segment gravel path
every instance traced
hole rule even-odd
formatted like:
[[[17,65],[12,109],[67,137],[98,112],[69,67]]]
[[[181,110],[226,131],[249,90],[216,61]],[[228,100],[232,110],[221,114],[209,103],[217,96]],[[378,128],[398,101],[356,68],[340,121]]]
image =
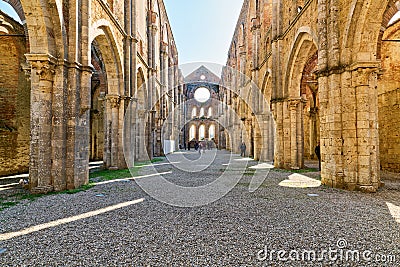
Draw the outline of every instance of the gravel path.
[[[182,207],[165,204],[155,199],[170,197],[166,187],[155,184],[151,196],[145,193],[139,185],[146,186],[159,182],[157,175],[130,181],[121,181],[98,185],[87,191],[74,194],[52,195],[39,198],[32,202],[26,201],[0,212],[0,266],[400,266],[400,189],[393,185],[375,194],[365,194],[320,187],[301,188],[296,186],[315,185],[316,181],[306,177],[308,173],[294,174],[278,170],[260,169],[255,177],[268,176],[257,191],[250,193],[249,186],[254,180],[254,169],[246,169],[246,165],[255,166],[256,162],[243,160],[234,155],[231,161],[228,152],[219,152],[215,155],[209,150],[202,157],[196,152],[175,154],[168,157],[169,162],[181,162],[168,165],[167,161],[155,164],[158,172],[167,173],[163,176],[165,180],[184,187],[203,187],[214,182],[224,173],[230,178],[216,189],[204,190],[201,196],[192,195],[192,199],[203,201],[212,198],[213,194],[220,193],[231,185],[229,181],[242,178],[227,195],[207,205],[196,207]],[[346,254],[347,250],[358,251],[362,254],[366,251],[369,261],[358,262],[341,258],[331,262],[323,250],[331,249]],[[296,257],[301,257],[305,252],[316,251],[316,257],[324,256],[324,261],[296,261]],[[397,257],[395,262],[377,262],[374,255]],[[154,167],[142,167],[140,175],[150,175],[154,173]],[[272,251],[286,250],[284,257],[294,258],[279,262],[277,253]],[[186,203],[187,197],[176,195],[172,201]],[[200,172],[192,172],[200,168],[205,168]],[[272,252],[273,260],[268,259]]]

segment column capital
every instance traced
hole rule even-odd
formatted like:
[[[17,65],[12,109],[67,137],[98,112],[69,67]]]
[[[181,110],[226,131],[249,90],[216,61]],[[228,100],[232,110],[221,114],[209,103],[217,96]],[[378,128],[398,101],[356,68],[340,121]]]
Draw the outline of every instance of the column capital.
[[[29,81],[31,78],[31,70],[32,68],[29,62],[27,61],[20,64],[20,65],[25,74],[26,77]]]
[[[288,103],[291,110],[293,110],[297,109],[298,105],[302,102],[302,99],[300,98],[291,98],[293,99],[288,99]]]
[[[148,112],[147,111],[147,110],[142,109],[137,111],[138,117],[144,119]]]
[[[57,59],[51,55],[49,54],[25,54],[26,57],[31,66],[32,70],[34,70],[39,77],[40,80],[51,81],[51,83],[54,79],[55,72],[55,68],[57,63]]]
[[[378,72],[378,68],[375,67],[361,68],[362,67],[353,70],[353,82],[355,87],[364,86],[369,86],[370,84],[370,80],[372,74],[373,76],[373,73],[377,74]]]
[[[111,106],[111,108],[118,108],[120,106],[121,98],[119,95],[106,95],[106,98],[105,96],[107,103],[109,103]]]
[[[168,56],[168,44],[164,42],[161,42],[161,49],[160,49],[163,56]]]
[[[152,10],[149,10],[148,13],[148,20],[149,24],[151,24],[155,25],[157,22],[157,20],[158,14]]]
[[[90,72],[88,73],[92,74],[96,71],[95,70],[93,66],[81,66],[81,70],[85,72]]]
[[[261,26],[259,17],[254,17],[256,18],[252,18],[251,23],[252,21],[251,31],[254,32],[260,29]]]

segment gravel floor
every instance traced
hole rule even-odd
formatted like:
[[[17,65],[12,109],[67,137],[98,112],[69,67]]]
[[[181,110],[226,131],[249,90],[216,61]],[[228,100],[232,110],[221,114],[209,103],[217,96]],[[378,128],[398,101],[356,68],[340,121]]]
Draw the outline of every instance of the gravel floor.
[[[0,212],[0,266],[400,266],[400,190],[396,181],[391,181],[389,186],[374,194],[365,194],[320,187],[307,188],[285,187],[308,184],[305,176],[318,177],[315,173],[294,174],[282,171],[263,169],[257,172],[258,175],[268,175],[261,187],[253,193],[249,193],[249,185],[252,181],[254,171],[246,168],[246,164],[253,167],[257,162],[241,160],[237,155],[231,159],[227,152],[219,152],[215,155],[208,150],[202,157],[196,152],[174,154],[167,159],[173,162],[181,162],[170,165],[156,163],[157,172],[167,172],[164,178],[168,181],[181,186],[201,187],[216,181],[224,172],[232,181],[241,177],[240,181],[228,194],[214,202],[198,207],[181,207],[168,205],[155,199],[168,196],[162,186],[154,185],[156,197],[146,194],[139,185],[149,185],[157,181],[156,177],[141,178],[135,181],[122,181],[99,185],[87,191],[74,194],[52,195],[39,198],[32,202],[26,201]],[[348,250],[361,252],[361,261],[347,260],[345,256],[340,256],[341,250],[345,255]],[[314,250],[318,259],[322,254],[323,260],[303,261],[295,259]],[[377,262],[375,255],[382,256],[396,256],[395,262]],[[204,191],[199,201],[211,199],[209,194],[220,193],[217,190]],[[143,167],[140,175],[148,175],[154,173],[153,167]],[[278,260],[278,250],[285,250],[287,261]],[[326,254],[329,249],[338,251],[338,260]],[[372,251],[365,256],[371,261],[364,261],[362,256],[365,251]],[[38,225],[43,225],[42,229],[31,230]],[[115,207],[111,211],[102,210],[107,207]],[[205,168],[199,172],[193,172],[197,168]],[[181,200],[180,196],[175,196],[175,202]],[[114,206],[125,202],[125,207]],[[88,214],[96,210],[100,214]],[[137,204],[129,201],[140,200]],[[69,217],[69,222],[61,221]],[[83,214],[84,218],[76,217]]]

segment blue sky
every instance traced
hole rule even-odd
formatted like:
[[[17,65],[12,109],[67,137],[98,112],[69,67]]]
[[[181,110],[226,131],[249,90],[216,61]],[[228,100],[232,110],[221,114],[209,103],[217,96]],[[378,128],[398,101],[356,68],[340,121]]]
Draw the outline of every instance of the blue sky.
[[[1,10],[12,17],[17,21],[21,22],[18,16],[13,8],[7,3],[4,3],[6,2],[0,0],[0,10]]]
[[[229,47],[239,15],[244,0],[164,0],[171,26],[178,49],[180,62],[182,71],[186,75],[199,66],[204,65],[219,75],[220,67],[226,63],[227,55]],[[9,14],[11,12],[15,14],[14,10],[6,3],[0,0],[0,9]]]
[[[216,65],[225,65],[228,51],[243,2],[243,0],[164,0],[170,22],[176,43],[178,48],[180,64],[199,62],[210,62],[216,64],[203,64],[215,72],[217,72]],[[188,74],[189,70],[182,65],[184,75]],[[193,66],[202,64],[190,64]]]

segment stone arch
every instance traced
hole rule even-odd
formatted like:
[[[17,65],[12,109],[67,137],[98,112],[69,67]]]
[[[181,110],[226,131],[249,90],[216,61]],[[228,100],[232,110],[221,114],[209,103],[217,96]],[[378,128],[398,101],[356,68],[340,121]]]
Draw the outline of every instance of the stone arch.
[[[303,129],[304,133],[304,157],[308,159],[317,159],[317,155],[315,154],[315,150],[316,146],[320,144],[320,136],[319,101],[318,85],[317,78],[316,74],[318,69],[318,50],[312,55],[310,56],[305,65],[302,74],[301,82],[300,87],[300,92],[303,102],[303,121],[304,125]]]
[[[27,27],[30,46],[30,53],[40,54],[47,54],[61,56],[65,56],[65,50],[61,48],[67,43],[65,39],[67,36],[64,31],[64,23],[61,19],[62,17],[61,13],[62,8],[58,2],[59,1],[51,0],[47,1],[45,5],[41,0],[21,0],[19,1],[11,1],[9,2],[14,8],[24,24],[26,23],[26,29]]]
[[[265,73],[261,89],[262,90],[262,94],[264,97],[266,103],[269,104],[272,98],[272,71],[271,69],[267,69],[266,73]],[[264,103],[261,103],[260,101],[260,108],[262,113],[266,108],[269,112],[270,111],[270,107],[264,107]]]
[[[304,108],[306,100],[302,98],[301,91],[301,83],[304,71],[308,61],[318,50],[317,39],[309,27],[303,27],[298,30],[294,43],[291,48],[291,53],[287,65],[283,88],[284,88],[283,95],[285,99],[283,104],[278,103],[279,107],[275,113],[278,113],[277,122],[277,138],[276,143],[279,148],[276,156],[279,167],[290,168],[303,168],[304,164]],[[284,119],[289,117],[290,127],[284,125]]]
[[[36,54],[49,54],[61,58],[66,59],[67,55],[67,40],[68,36],[66,33],[66,23],[63,19],[64,8],[59,1],[49,0],[46,5],[42,5],[39,0],[10,0],[6,2],[15,10],[21,21],[24,29],[28,44],[29,50],[28,52]]]
[[[105,132],[104,117],[105,105],[104,107],[105,96],[107,89],[107,76],[104,64],[102,61],[102,55],[98,48],[95,39],[92,44],[91,51],[91,63],[94,70],[91,79],[91,98],[90,121],[90,138],[89,145],[90,147],[89,160],[94,161],[104,161],[105,143]]]
[[[146,81],[143,70],[140,66],[137,71],[137,86],[135,94],[134,94],[138,104],[138,109],[146,110],[148,109],[147,104],[147,96]]]
[[[379,1],[356,1],[354,0],[352,4],[349,12],[345,29],[346,29],[343,39],[343,47],[347,48],[347,53],[343,53],[341,62],[348,63],[364,61],[366,57],[369,57],[370,61],[379,60],[381,56],[380,54],[382,38],[384,32],[387,27],[390,20],[393,16],[400,8],[400,1],[387,0]],[[350,59],[353,62],[349,62]]]
[[[295,41],[292,46],[291,53],[289,58],[288,63],[286,70],[286,76],[284,88],[284,96],[291,98],[296,98],[300,97],[300,88],[302,75],[304,67],[306,63],[310,56],[314,54],[318,49],[318,44],[316,36],[311,32],[309,28],[305,27],[300,29],[299,28]]]
[[[93,34],[90,43],[92,43],[95,39],[99,48],[102,53],[108,80],[107,94],[118,95],[123,95],[123,77],[121,57],[120,58],[121,53],[118,51],[115,39],[109,27],[105,25],[109,23],[103,20],[103,21],[96,22],[93,26],[99,26],[93,30]]]

